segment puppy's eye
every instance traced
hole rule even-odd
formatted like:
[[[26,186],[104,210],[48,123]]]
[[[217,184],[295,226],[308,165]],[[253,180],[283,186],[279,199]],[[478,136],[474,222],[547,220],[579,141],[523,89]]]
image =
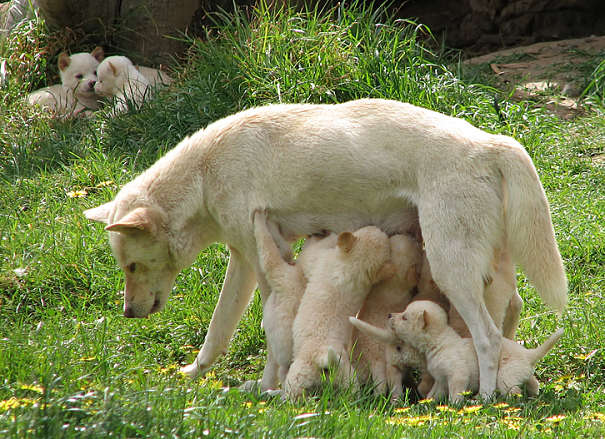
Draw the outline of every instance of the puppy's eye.
[[[136,263],[132,263],[130,264],[129,264],[127,268],[130,273],[134,273],[136,269]]]
[[[401,350],[401,346],[396,346],[396,349],[399,353]]]
[[[407,320],[407,317],[406,316],[402,314],[402,318],[401,316],[402,320]]]
[[[76,77],[76,79],[82,79],[84,77],[83,74],[78,74],[74,77]]]

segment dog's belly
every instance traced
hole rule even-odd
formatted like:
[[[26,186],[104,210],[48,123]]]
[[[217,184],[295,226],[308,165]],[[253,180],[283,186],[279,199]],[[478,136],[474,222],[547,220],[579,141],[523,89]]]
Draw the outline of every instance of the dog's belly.
[[[379,206],[375,206],[371,209],[363,209],[362,205],[357,208],[339,210],[337,205],[328,202],[323,205],[323,209],[312,210],[308,209],[289,212],[279,209],[272,211],[272,216],[279,225],[284,238],[291,240],[306,235],[321,233],[326,231],[338,233],[345,231],[353,231],[368,225],[377,226],[389,235],[410,232],[418,222],[418,216],[416,208],[404,199],[400,199],[396,202],[385,202]],[[328,206],[334,207],[329,211],[325,211]]]

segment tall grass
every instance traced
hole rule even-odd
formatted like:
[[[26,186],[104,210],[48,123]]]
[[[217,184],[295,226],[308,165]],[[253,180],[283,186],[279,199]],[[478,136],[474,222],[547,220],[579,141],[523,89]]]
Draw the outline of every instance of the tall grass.
[[[0,252],[0,423],[1,437],[299,437],[464,436],[598,437],[603,435],[603,326],[605,171],[595,158],[604,153],[605,122],[598,110],[567,123],[528,102],[507,102],[490,86],[465,82],[447,66],[452,65],[426,27],[409,21],[392,19],[379,8],[344,3],[330,10],[311,9],[301,12],[260,3],[256,9],[215,16],[215,26],[203,40],[191,40],[187,59],[172,72],[177,81],[142,108],[114,118],[101,110],[92,119],[61,122],[22,104],[23,91],[46,84],[32,80],[28,86],[15,76],[0,93]],[[255,296],[231,343],[230,350],[204,379],[190,382],[177,374],[178,367],[192,360],[203,341],[224,276],[228,255],[222,244],[213,245],[179,276],[166,309],[148,319],[134,321],[121,318],[123,279],[111,255],[103,227],[87,223],[81,211],[111,199],[118,189],[185,136],[219,118],[250,106],[279,102],[338,102],[361,97],[382,97],[401,100],[463,118],[488,131],[512,135],[523,143],[536,163],[549,198],[558,240],[570,278],[570,307],[561,322],[546,310],[522,274],[518,285],[525,302],[519,337],[533,347],[560,324],[567,330],[563,340],[537,368],[543,387],[540,397],[450,407],[433,402],[414,404],[413,393],[395,409],[368,389],[358,395],[337,392],[328,385],[322,394],[296,404],[225,388],[259,376],[264,361],[264,336],[260,327],[261,307]],[[37,44],[19,50],[41,50]],[[54,60],[38,58],[41,66]]]

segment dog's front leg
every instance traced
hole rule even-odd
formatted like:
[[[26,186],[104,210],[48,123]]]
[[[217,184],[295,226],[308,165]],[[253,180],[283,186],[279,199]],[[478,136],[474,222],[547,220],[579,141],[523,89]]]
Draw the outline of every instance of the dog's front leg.
[[[182,368],[181,372],[193,378],[209,369],[212,364],[219,355],[226,352],[230,340],[243,313],[249,302],[256,283],[256,278],[252,268],[238,251],[230,247],[230,258],[223,286],[215,309],[210,324],[204,344],[193,363]]]

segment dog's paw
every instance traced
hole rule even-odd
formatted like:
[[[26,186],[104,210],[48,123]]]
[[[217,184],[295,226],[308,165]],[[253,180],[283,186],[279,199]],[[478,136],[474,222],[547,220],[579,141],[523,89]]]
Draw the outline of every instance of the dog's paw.
[[[191,364],[186,366],[183,366],[180,370],[180,372],[189,378],[196,378],[202,372],[197,365],[195,361]]]
[[[279,389],[270,389],[261,393],[261,396],[274,397],[281,397],[281,399],[285,399],[285,393],[283,390]]]
[[[251,393],[260,393],[261,385],[261,380],[250,380],[246,381],[238,387],[239,390]]]

